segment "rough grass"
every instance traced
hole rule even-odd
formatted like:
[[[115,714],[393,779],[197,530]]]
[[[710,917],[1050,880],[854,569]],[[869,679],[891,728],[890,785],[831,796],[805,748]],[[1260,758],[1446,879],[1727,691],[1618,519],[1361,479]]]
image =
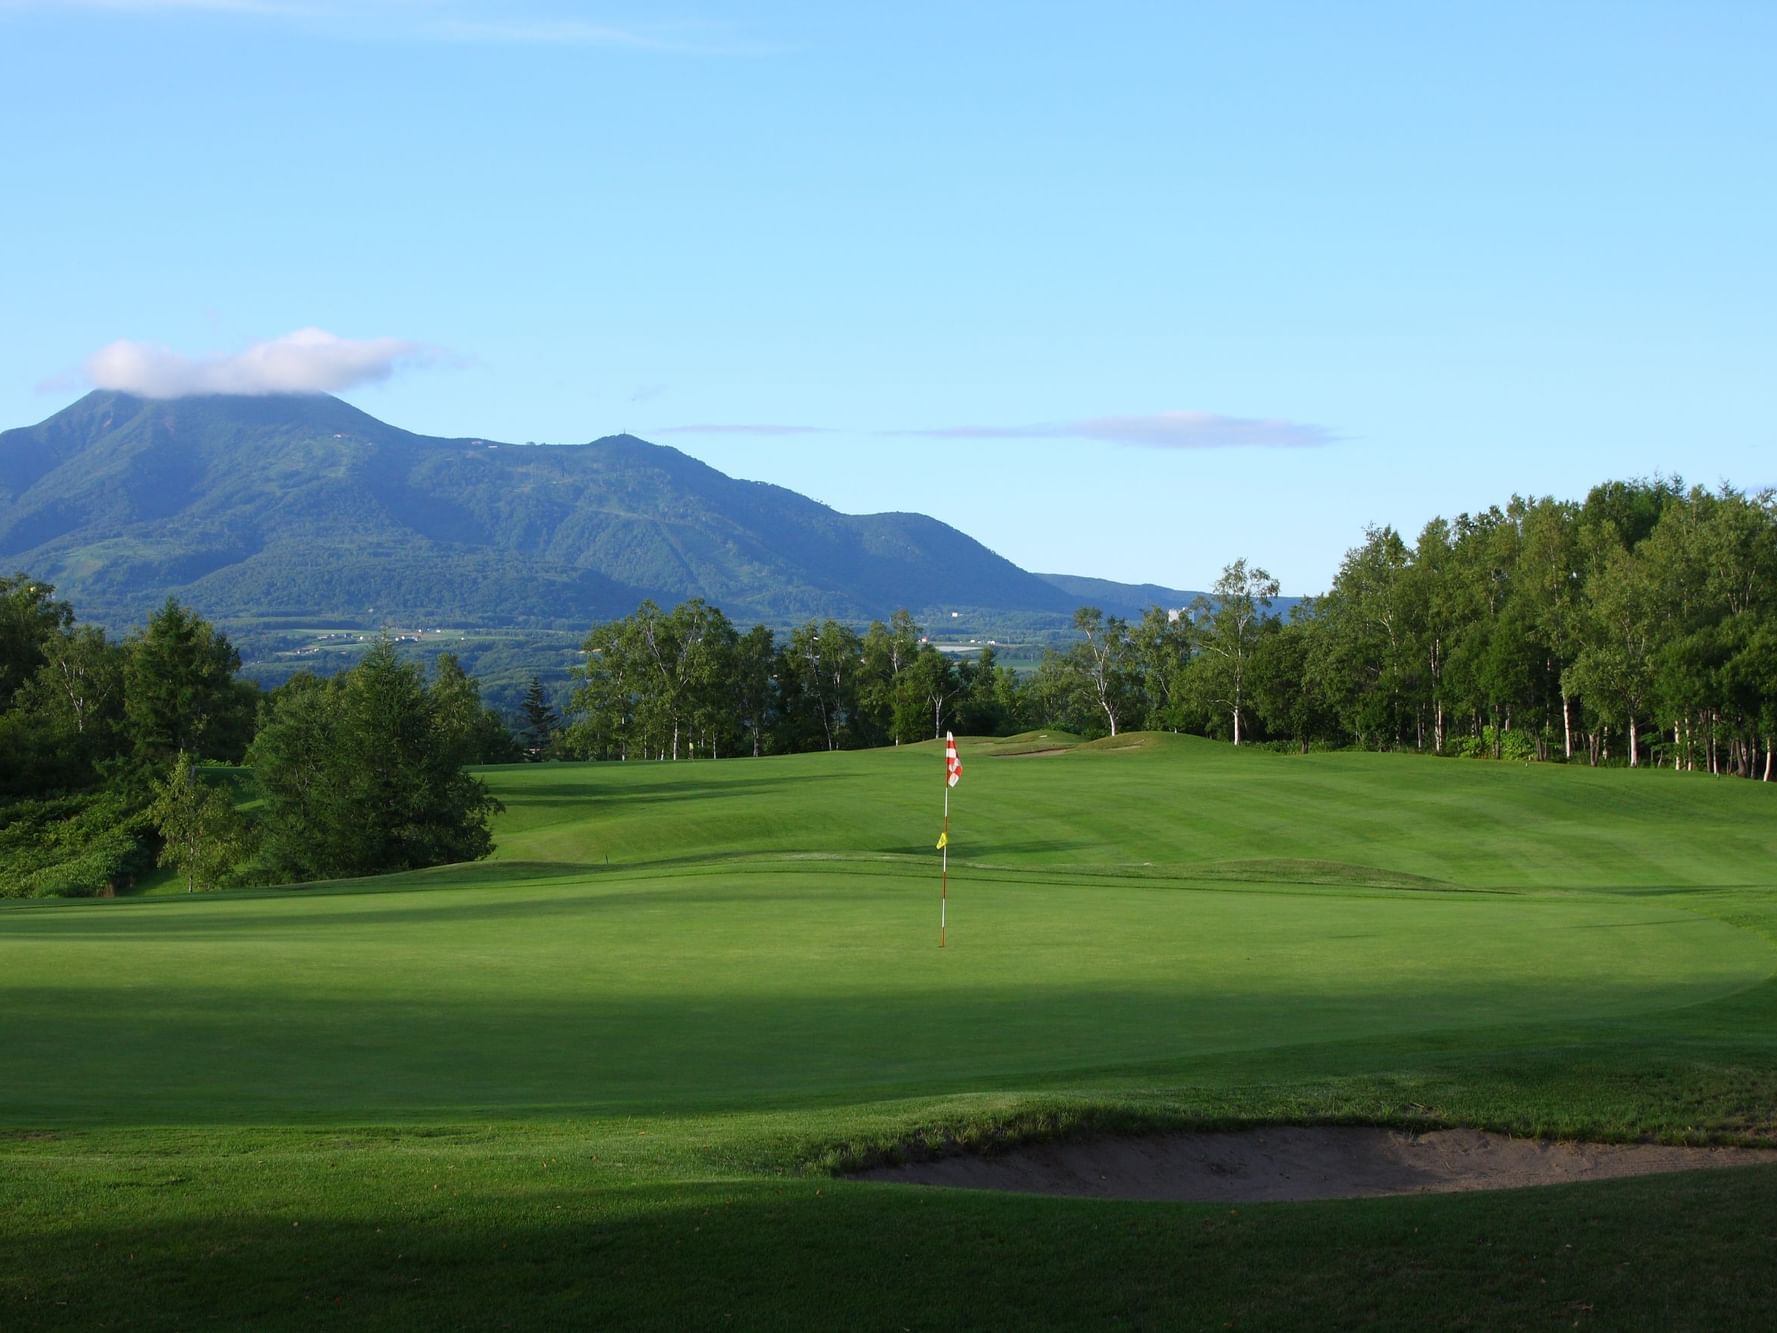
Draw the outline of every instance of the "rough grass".
[[[1025,764],[964,739],[966,779],[953,795],[951,947],[935,949],[939,747],[737,763],[490,769],[506,809],[495,862],[302,890],[0,907],[0,1326],[710,1324],[890,1327],[1208,1324],[1749,1326],[1777,1313],[1774,1171],[1632,1181],[1505,1195],[1243,1208],[959,1196],[831,1178],[863,1162],[1056,1136],[1277,1122],[1482,1126],[1514,1133],[1693,1142],[1768,1142],[1777,1124],[1777,934],[1770,789],[1662,773],[1523,768],[1357,755],[1278,756],[1176,738],[1139,738]]]

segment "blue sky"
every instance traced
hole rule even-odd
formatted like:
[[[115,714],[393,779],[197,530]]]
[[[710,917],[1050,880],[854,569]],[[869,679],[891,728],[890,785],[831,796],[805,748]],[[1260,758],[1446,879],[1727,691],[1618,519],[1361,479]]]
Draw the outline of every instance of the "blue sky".
[[[39,421],[97,382],[190,388],[309,373],[384,420],[425,432],[566,443],[627,429],[738,474],[786,484],[846,510],[915,509],[946,519],[1028,568],[1202,588],[1236,555],[1267,566],[1291,593],[1319,591],[1371,522],[1403,528],[1526,493],[1579,497],[1595,481],[1660,471],[1751,488],[1777,483],[1777,79],[1777,6],[1762,0],[1488,3],[814,4],[570,4],[531,0],[0,0],[0,425]]]

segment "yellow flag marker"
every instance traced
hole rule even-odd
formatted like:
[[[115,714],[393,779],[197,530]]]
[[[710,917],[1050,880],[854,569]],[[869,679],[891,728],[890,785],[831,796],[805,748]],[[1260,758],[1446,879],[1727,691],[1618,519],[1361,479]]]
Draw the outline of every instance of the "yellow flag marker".
[[[948,836],[947,832],[942,832],[935,848],[941,850],[947,848],[948,844]]]

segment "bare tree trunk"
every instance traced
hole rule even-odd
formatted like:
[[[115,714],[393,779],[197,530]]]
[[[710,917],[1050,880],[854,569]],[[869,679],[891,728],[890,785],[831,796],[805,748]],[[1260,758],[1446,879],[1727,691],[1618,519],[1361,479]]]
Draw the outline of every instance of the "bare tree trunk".
[[[1627,738],[1629,758],[1629,765],[1632,769],[1639,766],[1639,757],[1637,733],[1637,719],[1632,711],[1628,718],[1628,734]]]
[[[1573,746],[1571,715],[1571,700],[1564,688],[1562,694],[1562,712],[1564,728],[1564,735],[1565,759],[1572,760]]]

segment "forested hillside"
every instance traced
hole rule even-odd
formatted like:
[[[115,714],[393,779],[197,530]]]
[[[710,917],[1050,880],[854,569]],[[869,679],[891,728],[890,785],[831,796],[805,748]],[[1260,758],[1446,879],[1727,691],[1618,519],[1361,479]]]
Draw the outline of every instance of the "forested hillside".
[[[122,393],[95,392],[35,427],[0,433],[0,561],[52,583],[95,621],[130,624],[172,594],[216,620],[580,626],[625,613],[647,597],[671,603],[700,596],[744,617],[784,625],[814,614],[862,623],[904,606],[929,614],[961,608],[1062,615],[1074,604],[1067,594],[946,525],[919,514],[845,515],[781,487],[730,478],[677,451],[621,435],[573,445],[517,445],[475,438],[443,439],[409,434],[323,394],[142,400]]]

